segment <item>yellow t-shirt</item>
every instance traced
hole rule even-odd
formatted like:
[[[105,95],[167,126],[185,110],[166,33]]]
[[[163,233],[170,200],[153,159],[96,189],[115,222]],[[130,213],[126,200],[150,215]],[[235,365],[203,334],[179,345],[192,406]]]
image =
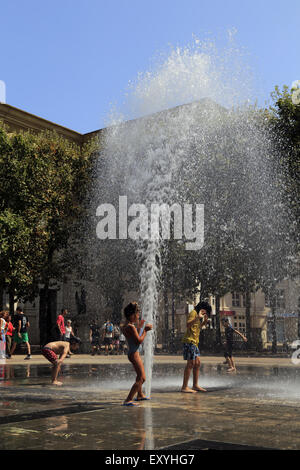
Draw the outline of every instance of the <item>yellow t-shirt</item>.
[[[187,330],[182,340],[183,343],[190,343],[194,344],[198,347],[199,342],[199,338],[201,327],[201,323],[200,318],[198,321],[194,323],[191,327],[187,328]],[[189,314],[188,316],[187,323],[194,320],[198,315],[196,311],[192,310]]]

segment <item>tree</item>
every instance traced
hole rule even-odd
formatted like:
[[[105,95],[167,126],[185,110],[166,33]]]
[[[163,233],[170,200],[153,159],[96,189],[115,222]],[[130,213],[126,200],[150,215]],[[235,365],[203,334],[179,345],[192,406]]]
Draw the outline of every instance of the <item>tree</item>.
[[[64,266],[60,261],[59,253],[66,247],[75,222],[82,211],[82,204],[89,179],[89,171],[97,145],[96,141],[92,141],[81,148],[52,132],[47,131],[35,135],[29,132],[17,134],[7,132],[5,128],[0,127],[0,212],[1,233],[0,256],[2,260],[0,278],[3,286],[11,293],[11,297],[26,300],[33,299],[39,292],[39,285],[43,283],[43,302],[40,311],[40,321],[41,339],[43,343],[49,333],[44,326],[49,325],[50,307],[48,300],[50,279],[62,280]]]
[[[272,341],[272,351],[277,352],[276,319],[276,284],[286,276],[294,277],[298,274],[300,230],[300,105],[293,104],[292,94],[288,87],[284,86],[281,92],[277,86],[272,94],[273,104],[265,112],[268,127],[276,137],[278,151],[274,155],[274,164],[280,177],[276,182],[276,187],[281,195],[281,205],[273,205],[277,211],[273,215],[277,229],[276,232],[270,230],[268,240],[269,247],[267,256],[271,263],[265,264],[262,268],[260,283],[269,300],[271,309]],[[278,208],[282,214],[278,218]]]
[[[277,140],[281,150],[281,157],[278,163],[280,167],[286,188],[285,195],[289,206],[293,212],[294,216],[294,220],[297,224],[297,229],[295,233],[300,234],[300,104],[294,104],[292,98],[292,93],[287,86],[283,86],[282,92],[277,85],[274,91],[271,95],[273,100],[273,106],[271,106],[265,111],[270,126],[274,133],[278,136]]]

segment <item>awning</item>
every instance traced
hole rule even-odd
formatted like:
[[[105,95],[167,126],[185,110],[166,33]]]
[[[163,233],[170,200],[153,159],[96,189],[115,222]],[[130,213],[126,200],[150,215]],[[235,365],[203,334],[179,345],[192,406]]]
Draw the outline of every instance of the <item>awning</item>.
[[[233,316],[235,315],[235,311],[230,311],[220,310],[220,316]]]

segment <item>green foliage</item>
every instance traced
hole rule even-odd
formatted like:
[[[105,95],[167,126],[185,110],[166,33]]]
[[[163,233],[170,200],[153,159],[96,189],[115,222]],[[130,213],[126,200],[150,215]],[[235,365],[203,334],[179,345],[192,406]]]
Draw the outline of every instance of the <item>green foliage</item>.
[[[8,290],[12,289],[19,298],[30,299],[36,295],[38,282],[45,282],[50,278],[57,278],[60,273],[60,265],[54,261],[53,254],[65,248],[74,222],[82,212],[82,202],[84,198],[93,156],[96,150],[96,141],[80,148],[52,132],[47,131],[38,134],[26,133],[8,133],[4,126],[0,128],[0,281]]]
[[[300,231],[300,105],[293,104],[291,91],[286,85],[281,92],[277,86],[272,94],[273,104],[266,112],[269,122],[275,133],[279,136],[282,152],[281,168],[285,179],[287,199],[294,213],[295,219],[298,224],[298,234]]]

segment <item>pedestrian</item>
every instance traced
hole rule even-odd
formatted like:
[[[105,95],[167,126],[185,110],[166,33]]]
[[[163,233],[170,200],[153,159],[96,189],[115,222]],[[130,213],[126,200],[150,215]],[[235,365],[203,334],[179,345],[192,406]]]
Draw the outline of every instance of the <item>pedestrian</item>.
[[[143,330],[144,320],[139,321],[139,315],[140,313],[138,304],[135,301],[127,305],[124,310],[124,314],[126,319],[125,323],[121,328],[128,344],[128,359],[132,364],[137,375],[136,380],[123,404],[125,406],[133,406],[138,404],[133,401],[136,394],[137,396],[136,401],[141,401],[150,399],[145,396],[142,391],[142,386],[146,379],[143,362],[142,361],[139,352],[139,347],[142,343],[148,331],[152,329],[152,324],[146,324]]]
[[[79,345],[81,344],[81,340],[74,336],[70,336],[70,342],[64,341],[59,341],[51,342],[42,347],[41,352],[47,360],[53,364],[52,372],[51,377],[52,385],[61,386],[63,382],[59,382],[57,379],[61,366],[64,360],[71,351],[75,351],[79,349]]]
[[[12,340],[14,328],[13,324],[11,320],[11,315],[8,314],[7,320],[8,326],[7,325],[6,342],[6,356],[9,360],[11,358],[11,354]]]
[[[68,319],[66,324],[65,331],[65,340],[69,342],[70,342],[70,337],[73,336],[74,336],[74,334],[71,324],[72,323],[70,319]]]
[[[126,339],[122,331],[122,330],[121,328],[119,341],[120,345],[120,352],[122,352],[124,354],[126,346]]]
[[[113,338],[114,332],[113,334],[114,328],[114,327],[110,320],[107,320],[104,324],[102,329],[103,331],[103,337],[105,348],[105,355],[108,355],[109,351],[109,349],[111,353],[113,349]]]
[[[75,336],[72,328],[71,323],[72,323],[70,319],[66,321],[68,322],[67,323],[65,327],[66,332],[65,333],[65,341],[70,342],[70,340],[71,336]],[[71,357],[72,353],[70,352],[69,352],[66,357],[68,358]]]
[[[116,353],[119,353],[120,339],[120,333],[121,335],[120,327],[116,324],[115,323],[113,332],[114,340],[114,345]]]
[[[65,341],[65,334],[66,332],[64,318],[68,313],[67,309],[63,308],[60,315],[58,315],[56,322],[57,336],[57,340],[60,341]]]
[[[211,306],[206,302],[202,301],[197,304],[193,310],[189,313],[187,321],[187,330],[182,340],[183,344],[183,357],[187,362],[185,367],[182,387],[181,392],[187,393],[206,392],[206,390],[198,385],[200,366],[200,352],[198,347],[199,343],[200,330],[208,323],[208,317],[211,313]],[[193,385],[192,389],[188,387],[189,378],[192,370],[193,372]]]
[[[240,332],[236,329],[233,328],[230,323],[228,318],[222,318],[222,322],[225,329],[225,336],[226,340],[224,344],[225,349],[224,354],[225,359],[228,365],[228,369],[227,372],[235,372],[236,370],[235,364],[232,356],[233,344],[233,337],[234,333],[238,334],[243,340],[245,342],[247,342],[247,338]]]
[[[31,359],[31,350],[29,342],[28,334],[27,329],[31,326],[28,320],[21,307],[17,307],[16,311],[16,315],[14,317],[14,326],[15,330],[13,340],[13,344],[11,350],[11,357],[14,353],[17,345],[20,344],[25,343],[27,348],[27,356],[23,359],[27,360]]]
[[[6,319],[8,315],[8,312],[4,311],[1,311],[0,314],[0,359],[6,359],[6,337],[7,327],[7,323]]]
[[[90,332],[89,337],[91,345],[91,349],[92,349],[91,353],[93,356],[97,353],[100,354],[100,343],[101,333],[100,328],[97,324],[95,319],[94,318],[91,322],[90,327]]]

